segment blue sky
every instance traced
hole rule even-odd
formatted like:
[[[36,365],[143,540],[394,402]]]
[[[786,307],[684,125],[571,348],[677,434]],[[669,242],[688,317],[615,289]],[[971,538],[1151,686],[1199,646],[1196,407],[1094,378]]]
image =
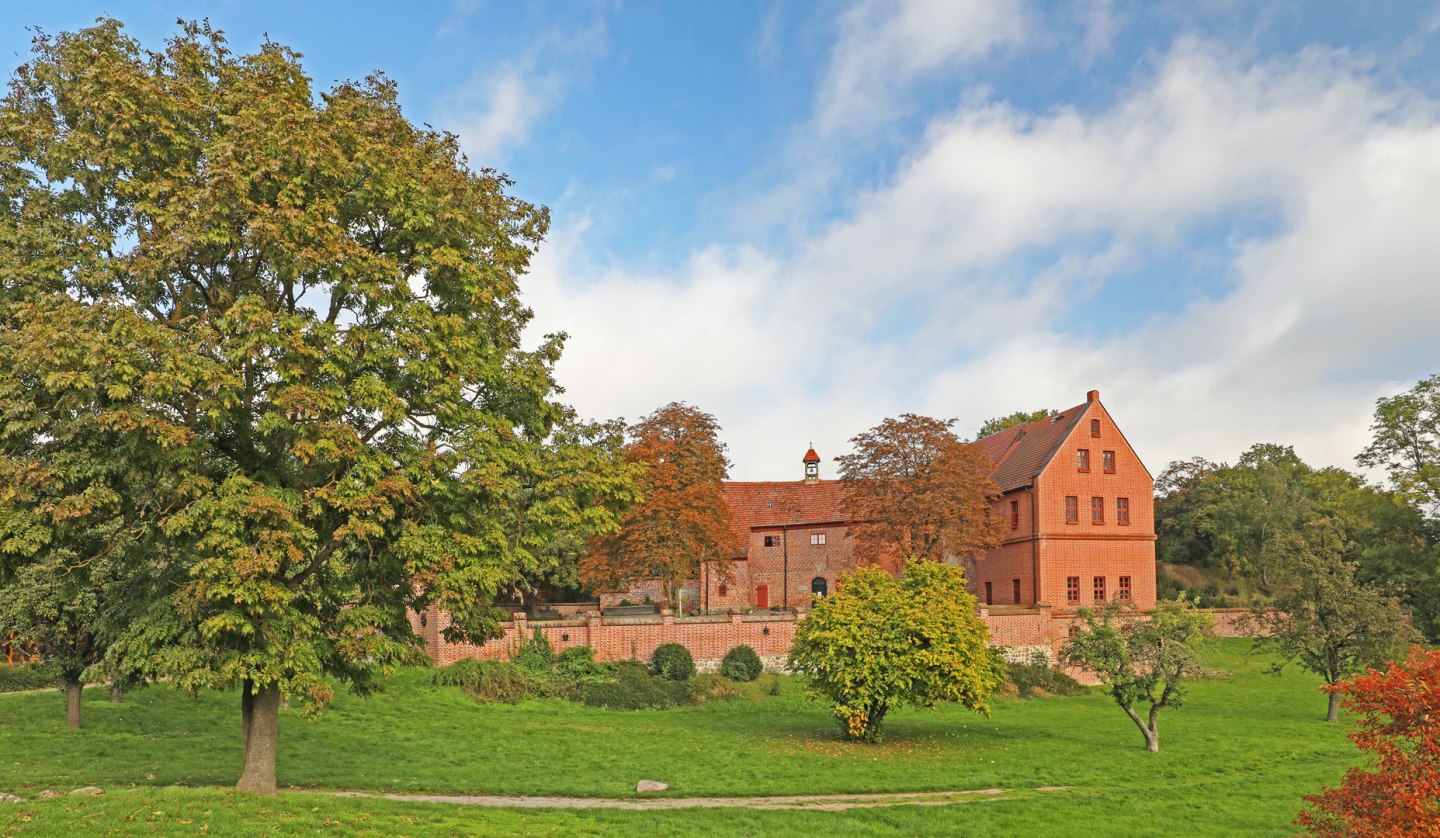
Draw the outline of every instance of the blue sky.
[[[409,118],[458,133],[473,162],[510,173],[518,195],[551,207],[555,225],[524,289],[540,330],[571,334],[558,374],[570,400],[586,416],[636,418],[671,400],[686,400],[718,415],[739,479],[794,479],[811,440],[826,459],[844,451],[847,438],[903,410],[954,418],[962,435],[997,413],[1076,404],[1095,387],[1154,473],[1179,456],[1231,460],[1254,441],[1290,443],[1312,463],[1348,466],[1365,442],[1373,402],[1440,370],[1434,315],[1440,304],[1440,4],[1200,1],[1151,3],[894,0],[890,2],[292,3],[264,2],[8,4],[0,14],[0,53],[10,67],[23,62],[34,25],[53,33],[113,15],[147,45],[158,48],[179,18],[207,18],[244,52],[266,36],[299,50],[318,89],[380,69],[396,80]]]

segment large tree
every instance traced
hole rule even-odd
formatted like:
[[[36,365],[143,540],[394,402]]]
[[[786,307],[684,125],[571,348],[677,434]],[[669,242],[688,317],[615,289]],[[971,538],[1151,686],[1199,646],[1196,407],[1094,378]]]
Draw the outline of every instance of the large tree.
[[[728,580],[736,543],[730,527],[730,513],[722,492],[728,466],[715,417],[685,403],[670,403],[628,428],[632,441],[625,448],[625,459],[644,469],[640,484],[644,500],[629,510],[616,533],[596,540],[589,555],[581,563],[581,578],[591,590],[622,590],[638,579],[659,578],[670,602],[675,602],[680,587],[708,562],[719,578]]]
[[[989,475],[994,465],[980,449],[959,439],[951,430],[954,420],[941,420],[907,413],[896,419],[885,419],[881,424],[851,439],[853,452],[837,458],[845,489],[844,508],[852,524],[857,558],[874,561],[884,558],[918,558],[953,561],[977,558],[1000,543],[1006,530],[1004,520],[990,514],[990,502],[1001,493]]]
[[[547,226],[547,211],[513,197],[503,174],[469,168],[453,135],[415,127],[402,116],[393,83],[379,75],[316,92],[291,50],[268,41],[254,54],[236,55],[207,24],[186,24],[162,51],[148,51],[109,19],[81,32],[35,39],[33,60],[18,70],[0,107],[0,336],[5,502],[54,524],[86,501],[47,505],[17,490],[26,475],[55,471],[54,422],[66,423],[86,438],[115,437],[110,450],[90,447],[97,470],[116,463],[155,479],[125,505],[126,541],[154,547],[114,551],[130,591],[146,591],[110,649],[106,664],[183,689],[240,688],[244,750],[240,789],[272,793],[281,697],[310,712],[327,703],[337,678],[363,694],[386,666],[422,657],[406,612],[437,605],[455,614],[448,638],[482,640],[497,631],[494,593],[544,566],[556,531],[609,532],[633,490],[633,476],[601,427],[581,425],[552,395],[563,335],[521,347],[530,312],[519,302],[518,281]]]
[[[1118,600],[1098,610],[1079,609],[1080,631],[1069,639],[1062,649],[1061,658],[1067,664],[1092,672],[1105,686],[1114,701],[1141,731],[1147,751],[1160,751],[1159,715],[1163,710],[1182,706],[1187,690],[1186,681],[1194,678],[1202,668],[1198,653],[1200,643],[1213,633],[1213,618],[1183,599],[1160,601],[1148,615],[1138,613],[1131,604]]]
[[[906,704],[929,708],[940,702],[955,702],[988,715],[988,699],[1008,676],[999,651],[988,646],[989,633],[959,568],[935,562],[910,560],[898,578],[878,567],[861,567],[841,577],[833,594],[817,600],[809,616],[798,627],[786,666],[807,676],[811,697],[828,702],[846,737],[873,742],[882,736],[884,719],[892,708]]]
[[[1361,465],[1385,468],[1394,486],[1422,506],[1433,516],[1440,515],[1440,373],[1419,382],[1414,388],[1397,396],[1378,399],[1371,429],[1374,436],[1371,444],[1356,458]]]
[[[1346,537],[1337,522],[1321,519],[1308,524],[1303,533],[1285,538],[1287,590],[1275,600],[1274,608],[1258,609],[1253,616],[1257,647],[1273,649],[1283,657],[1275,672],[1292,662],[1322,677],[1331,688],[1348,676],[1399,657],[1421,638],[1410,624],[1397,598],[1380,588],[1359,582],[1356,564],[1345,559]],[[1337,721],[1339,692],[1330,690],[1327,721]]]

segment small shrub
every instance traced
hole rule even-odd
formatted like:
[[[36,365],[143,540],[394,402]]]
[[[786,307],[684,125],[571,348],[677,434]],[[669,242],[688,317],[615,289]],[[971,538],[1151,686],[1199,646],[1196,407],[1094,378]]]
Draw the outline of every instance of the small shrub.
[[[652,657],[650,670],[652,674],[673,681],[685,681],[694,677],[697,671],[691,654],[687,648],[677,643],[668,643],[658,646]]]
[[[527,673],[511,662],[470,659],[459,661],[448,667],[435,670],[430,677],[431,682],[436,685],[461,687],[482,701],[492,702],[515,703],[534,694],[533,685]]]
[[[57,667],[52,664],[37,663],[0,666],[0,693],[43,689],[60,686],[61,676]]]
[[[720,673],[732,681],[746,683],[756,680],[763,670],[763,665],[758,655],[753,648],[747,645],[741,645],[733,648],[725,655],[720,666]]]
[[[579,646],[566,649],[559,654],[555,663],[555,669],[559,674],[576,679],[592,678],[610,673],[611,667],[594,660],[594,650],[588,646]]]
[[[1082,695],[1088,693],[1089,689],[1061,671],[1043,665],[1008,663],[1007,668],[1010,682],[1014,685],[1017,695],[1022,698],[1042,698],[1054,695]]]
[[[715,674],[703,674],[697,676],[692,683],[690,694],[690,702],[697,705],[712,701],[730,701],[744,697],[744,690],[731,679]]]
[[[513,660],[516,665],[524,669],[535,672],[549,672],[553,667],[555,660],[555,652],[539,627],[535,627],[532,638],[519,649]]]
[[[651,676],[641,667],[625,666],[617,668],[616,680],[599,680],[582,683],[578,689],[579,700],[588,706],[620,710],[659,709],[673,708],[690,700],[689,684]]]
[[[772,696],[779,696],[781,693],[781,677],[777,674],[773,674],[767,689],[767,693]]]

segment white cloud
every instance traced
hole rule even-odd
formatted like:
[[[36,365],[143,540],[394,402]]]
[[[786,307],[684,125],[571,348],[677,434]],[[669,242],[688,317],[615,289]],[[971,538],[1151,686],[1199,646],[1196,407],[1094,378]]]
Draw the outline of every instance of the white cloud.
[[[588,65],[606,50],[606,31],[603,20],[597,19],[586,26],[574,29],[553,29],[538,37],[524,55],[498,65],[479,68],[458,88],[445,92],[438,107],[439,123],[456,134],[473,165],[492,166],[502,161],[510,149],[525,142],[538,121],[561,102],[574,86],[588,75]],[[439,36],[444,37],[448,30],[443,29]]]
[[[915,79],[982,58],[997,49],[1024,41],[1030,17],[1024,5],[1008,0],[863,0],[842,14],[828,72],[817,99],[817,123],[824,135],[872,125],[893,114],[898,102],[897,92]]]
[[[1440,237],[1434,234],[1433,196],[1440,193],[1440,122],[1435,101],[1382,90],[1366,67],[1345,54],[1315,51],[1260,63],[1244,61],[1213,45],[1182,40],[1107,111],[1030,113],[1002,102],[979,102],[937,116],[892,179],[851,199],[851,213],[791,247],[701,250],[671,276],[587,264],[584,231],[560,223],[526,293],[548,328],[565,328],[574,335],[559,374],[582,413],[633,418],[678,398],[718,414],[741,479],[798,478],[798,457],[811,440],[828,460],[858,431],[905,410],[958,417],[961,433],[1011,410],[1069,406],[1096,386],[1153,472],[1171,459],[1196,455],[1229,460],[1254,441],[1288,442],[1311,462],[1346,466],[1365,441],[1372,400],[1440,367],[1432,315],[1440,306]],[[1205,242],[1215,275],[1203,295],[1140,322],[1120,323],[1094,308],[1094,292],[1156,251],[1182,260],[1198,229],[1238,212],[1265,216],[1267,227],[1235,242]],[[1104,324],[1093,335],[1075,324]]]

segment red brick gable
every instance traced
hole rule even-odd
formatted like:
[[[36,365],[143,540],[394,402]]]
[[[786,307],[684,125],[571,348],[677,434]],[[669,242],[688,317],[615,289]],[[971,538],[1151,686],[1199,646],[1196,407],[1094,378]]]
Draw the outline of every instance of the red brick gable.
[[[844,490],[841,480],[820,480],[811,484],[803,481],[783,482],[725,482],[724,487],[725,499],[732,515],[732,529],[740,546],[747,543],[753,528],[843,522],[845,518],[841,506]]]

